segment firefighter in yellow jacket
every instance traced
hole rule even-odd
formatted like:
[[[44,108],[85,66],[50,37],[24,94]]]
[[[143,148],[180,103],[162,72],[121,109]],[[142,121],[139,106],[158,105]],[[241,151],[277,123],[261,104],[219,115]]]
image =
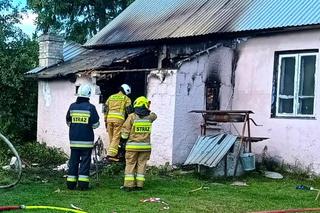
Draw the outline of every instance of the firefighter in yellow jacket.
[[[128,96],[131,92],[131,88],[126,84],[122,84],[119,92],[110,96],[107,100],[105,105],[106,109],[105,119],[108,133],[109,137],[109,146],[107,150],[107,159],[111,161],[119,161],[118,154],[119,145],[120,139],[120,134],[121,128],[125,120],[126,116],[132,112],[131,100]]]
[[[146,164],[150,157],[151,153],[151,149],[150,136],[151,132],[152,122],[156,120],[157,115],[149,110],[150,102],[146,97],[142,96],[135,100],[134,105],[134,113],[130,114],[123,125],[121,132],[121,137],[124,139],[128,139],[126,145],[126,152],[125,156],[126,162],[124,183],[123,190],[130,191],[134,189],[139,190],[143,188],[145,179],[144,175],[146,168]]]

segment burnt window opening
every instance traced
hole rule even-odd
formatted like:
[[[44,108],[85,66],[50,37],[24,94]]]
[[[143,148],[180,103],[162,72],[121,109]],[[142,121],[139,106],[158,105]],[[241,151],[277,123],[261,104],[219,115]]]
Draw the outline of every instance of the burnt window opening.
[[[219,82],[216,80],[212,80],[208,79],[208,80],[206,83],[205,91],[206,95],[206,110],[219,110],[220,106],[219,102],[219,98],[220,82]]]
[[[133,103],[135,99],[139,97],[140,96],[146,96],[147,88],[147,78],[148,72],[144,72],[142,71],[140,72],[123,72],[111,74],[107,74],[102,78],[98,79],[97,84],[100,87],[101,93],[99,100],[99,103],[105,103],[109,96],[118,92],[119,92],[120,86],[123,84],[128,84],[131,88],[131,94],[127,96],[130,97]]]
[[[276,52],[275,57],[273,81],[273,85],[271,113],[271,117],[314,117],[315,93],[315,79],[317,64],[318,50],[305,50],[301,51]]]
[[[99,99],[99,103],[105,103],[109,96],[118,92],[119,92],[121,84],[128,84],[131,88],[131,93],[132,94],[128,95],[133,103],[136,98],[147,95],[147,77],[150,72],[148,71],[129,71],[132,70],[141,70],[146,69],[157,68],[158,58],[154,51],[151,49],[138,56],[134,57],[128,57],[127,59],[123,60],[116,61],[107,68],[110,70],[124,70],[120,72],[111,73],[107,73],[101,76],[97,80],[97,84],[100,88],[101,94]]]

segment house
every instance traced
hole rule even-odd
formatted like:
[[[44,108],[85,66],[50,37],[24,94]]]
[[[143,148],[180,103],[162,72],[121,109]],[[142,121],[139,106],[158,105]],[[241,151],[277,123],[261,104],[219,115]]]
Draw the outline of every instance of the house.
[[[152,136],[153,148],[151,163],[157,165],[166,163],[179,164],[183,163],[200,133],[201,115],[188,113],[192,110],[215,109],[238,109],[251,110],[255,113],[252,118],[264,128],[251,127],[254,135],[269,137],[268,141],[255,144],[253,148],[256,153],[261,153],[264,147],[268,146],[269,153],[287,163],[309,168],[316,173],[320,173],[320,156],[317,151],[320,147],[320,141],[318,132],[320,95],[319,86],[320,74],[318,69],[320,41],[320,1],[316,0],[219,0],[137,0],[83,46],[69,45],[69,58],[63,58],[63,40],[51,35],[43,36],[40,40],[40,66],[26,75],[38,77],[39,87],[38,118],[38,140],[43,141],[50,145],[62,147],[67,151],[68,131],[64,119],[67,108],[73,100],[77,87],[83,82],[90,82],[95,89],[95,93],[91,99],[100,112],[101,124],[103,120],[101,107],[107,96],[114,92],[116,87],[123,83],[131,84],[133,92],[132,98],[146,94],[152,103],[151,109],[158,114],[158,120],[154,123]],[[105,126],[102,125],[95,133],[107,141]],[[235,127],[225,126],[226,130],[236,133]],[[68,46],[64,48],[66,54]]]

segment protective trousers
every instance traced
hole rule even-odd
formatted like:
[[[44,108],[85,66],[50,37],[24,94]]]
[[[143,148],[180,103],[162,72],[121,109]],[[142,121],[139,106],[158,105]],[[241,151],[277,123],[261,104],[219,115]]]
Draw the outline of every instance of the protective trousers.
[[[134,151],[126,151],[125,157],[126,159],[125,175],[124,182],[124,186],[127,187],[143,187],[144,185],[145,179],[144,175],[145,175],[146,166],[147,162],[150,158],[151,152],[149,151],[144,152]]]
[[[120,139],[122,124],[123,123],[113,122],[107,122],[107,130],[109,137],[109,146],[107,151],[107,155],[112,157],[116,157],[117,156],[119,147]]]
[[[69,168],[67,180],[67,187],[70,189],[75,189],[77,185],[77,181],[80,189],[84,189],[82,190],[88,189],[89,185],[89,175],[90,171],[91,157],[92,149],[84,148],[83,149],[77,148],[72,148],[71,151],[71,155],[69,161]],[[80,172],[79,169],[79,164],[80,166]]]

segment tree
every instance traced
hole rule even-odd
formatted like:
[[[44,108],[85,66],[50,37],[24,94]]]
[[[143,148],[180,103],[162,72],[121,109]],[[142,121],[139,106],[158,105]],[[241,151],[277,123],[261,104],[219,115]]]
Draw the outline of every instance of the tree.
[[[21,141],[28,140],[34,140],[36,133],[36,120],[37,98],[37,83],[31,79],[25,78],[24,73],[29,70],[37,66],[38,61],[37,57],[38,51],[38,45],[35,39],[31,39],[19,29],[16,25],[22,17],[19,14],[19,10],[13,6],[11,0],[0,0],[0,89],[0,131],[10,138]]]
[[[28,7],[38,15],[37,21],[37,29],[46,33],[53,32],[58,33],[62,33],[66,39],[72,40],[83,44],[87,39],[91,37],[104,27],[110,21],[114,18],[134,0],[27,0]]]

